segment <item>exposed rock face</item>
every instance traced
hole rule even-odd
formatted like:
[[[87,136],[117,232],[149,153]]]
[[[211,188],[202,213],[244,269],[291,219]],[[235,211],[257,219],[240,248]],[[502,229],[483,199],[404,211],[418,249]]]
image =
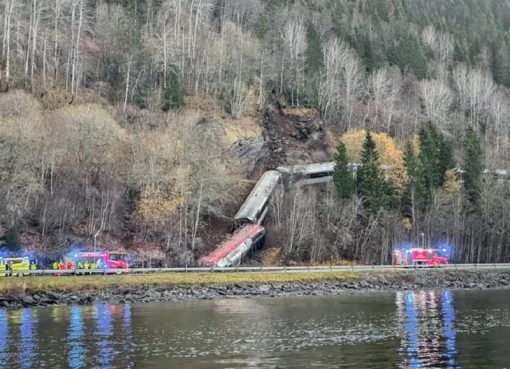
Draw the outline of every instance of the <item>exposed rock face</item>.
[[[290,135],[300,141],[314,140],[316,141],[322,138],[323,128],[323,123],[317,111],[313,109],[303,109],[303,108],[287,109],[289,108],[281,110],[283,115],[294,128]]]
[[[255,138],[238,141],[233,148],[235,156],[239,165],[242,169],[244,175],[248,176],[255,171],[256,168],[269,158],[269,151],[263,136],[259,136]]]
[[[409,272],[361,273],[351,280],[343,281],[327,281],[282,283],[211,285],[207,286],[140,286],[133,288],[113,288],[106,290],[59,293],[47,292],[30,293],[21,295],[10,295],[0,296],[0,308],[19,308],[37,306],[60,305],[88,305],[96,303],[136,303],[160,301],[172,301],[196,299],[210,299],[240,297],[249,298],[258,296],[263,297],[324,295],[332,295],[357,291],[392,291],[416,289],[435,289],[439,288],[468,289],[510,288],[510,271],[481,271],[477,272],[459,271],[411,271]]]
[[[280,109],[272,105],[266,109],[263,115],[263,129],[260,136],[238,141],[233,145],[233,156],[242,170],[244,175],[249,176],[260,174],[266,170],[274,168],[280,165],[296,164],[317,161],[317,158],[326,157],[326,148],[323,138],[323,123],[316,109],[288,108]]]

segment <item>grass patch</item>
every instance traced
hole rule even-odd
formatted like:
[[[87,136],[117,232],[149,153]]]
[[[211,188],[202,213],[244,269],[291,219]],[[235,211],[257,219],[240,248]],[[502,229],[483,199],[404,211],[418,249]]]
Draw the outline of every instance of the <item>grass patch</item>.
[[[360,278],[359,273],[347,272],[297,272],[295,273],[166,273],[139,275],[79,276],[68,276],[26,277],[22,278],[12,277],[0,277],[0,294],[8,294],[28,292],[50,291],[55,292],[64,292],[94,290],[101,290],[118,287],[129,288],[143,286],[172,286],[176,285],[183,286],[206,285],[249,284],[281,283],[324,281],[354,281]]]

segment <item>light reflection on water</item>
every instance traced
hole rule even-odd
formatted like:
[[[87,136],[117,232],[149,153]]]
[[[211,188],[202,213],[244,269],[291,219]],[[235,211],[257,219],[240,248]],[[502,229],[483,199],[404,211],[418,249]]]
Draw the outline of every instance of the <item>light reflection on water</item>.
[[[95,306],[96,312],[96,327],[97,345],[99,353],[98,358],[101,368],[106,369],[111,369],[114,352],[112,346],[112,313],[116,306],[114,305],[99,305]]]
[[[77,306],[70,307],[70,322],[67,336],[69,348],[68,361],[69,367],[73,369],[80,369],[85,368],[85,360],[87,351],[83,341],[85,336],[85,328],[82,316],[82,309]]]
[[[448,368],[454,368],[457,366],[456,361],[457,350],[456,349],[456,330],[454,325],[455,323],[455,311],[453,303],[453,294],[447,290],[442,292],[441,297],[442,308],[444,329],[444,336],[446,340],[446,353]]]
[[[34,361],[37,355],[37,338],[36,321],[34,318],[34,311],[31,309],[23,309],[21,312],[21,323],[20,327],[21,339],[21,347],[19,355],[20,368],[25,369],[30,369],[34,367]]]
[[[2,368],[8,357],[8,349],[9,339],[8,341],[9,333],[9,327],[7,319],[7,311],[0,309],[0,368]]]
[[[124,368],[129,369],[134,368],[134,363],[131,359],[131,355],[133,348],[132,325],[132,309],[130,305],[125,305],[123,311],[123,324],[122,324],[125,340],[122,346],[122,350],[125,362]]]
[[[510,357],[504,337],[510,336],[510,309],[507,303],[510,291],[486,291],[454,292],[445,291],[416,291],[305,298],[258,299],[232,299],[161,304],[76,306],[27,309],[11,311],[0,310],[0,368],[69,368],[73,369],[146,368],[308,368],[356,367],[363,368],[483,368],[504,367],[501,363],[510,362]]]
[[[427,367],[434,367],[459,368],[456,359],[457,352],[456,345],[455,312],[453,296],[452,292],[448,290],[442,291],[396,292],[396,301],[398,320],[404,330],[399,351],[403,358],[402,367],[416,369]]]

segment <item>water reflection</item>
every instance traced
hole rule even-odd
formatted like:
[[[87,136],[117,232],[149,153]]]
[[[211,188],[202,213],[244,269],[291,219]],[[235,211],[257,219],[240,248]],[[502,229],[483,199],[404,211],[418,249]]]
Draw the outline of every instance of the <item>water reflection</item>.
[[[496,368],[508,367],[510,352],[507,347],[510,334],[510,290],[496,291],[445,291],[365,294],[324,297],[240,300],[236,299],[133,305],[64,306],[56,308],[35,308],[31,310],[0,310],[0,368],[70,368],[74,369],[141,368],[217,369],[222,368],[334,368],[342,366],[348,368],[458,368],[461,361],[463,369]]]
[[[448,368],[456,368],[456,356],[457,352],[456,347],[456,331],[454,326],[455,320],[455,312],[453,302],[453,296],[451,291],[446,290],[441,293],[441,297],[443,318],[444,332],[444,336],[446,340],[446,353]]]
[[[7,351],[9,344],[9,326],[7,318],[7,314],[5,310],[0,309],[0,368],[2,368],[8,357]]]
[[[19,325],[20,339],[21,347],[20,345],[19,357],[18,361],[21,369],[25,368],[30,369],[34,367],[34,362],[37,356],[37,350],[36,321],[33,316],[34,312],[30,309],[23,309],[12,316],[13,321]]]
[[[69,351],[68,360],[69,367],[73,369],[80,369],[85,368],[85,361],[86,351],[83,340],[84,340],[85,334],[84,330],[85,328],[82,316],[82,308],[77,306],[70,307],[70,322],[68,332]]]
[[[131,305],[123,305],[123,325],[122,323],[124,339],[123,352],[123,356],[126,361],[125,369],[129,369],[134,367],[134,363],[131,361],[132,341],[132,316]]]
[[[112,333],[112,316],[110,308],[113,306],[107,305],[98,305],[96,308],[96,322],[97,344],[99,353],[98,357],[99,367],[103,369],[107,369],[112,368],[113,356],[114,352],[111,339]]]
[[[452,368],[458,368],[456,360],[457,351],[456,346],[455,313],[453,297],[451,291],[408,291],[396,293],[396,300],[398,320],[404,332],[399,351],[403,358],[401,366],[407,368],[443,367]]]

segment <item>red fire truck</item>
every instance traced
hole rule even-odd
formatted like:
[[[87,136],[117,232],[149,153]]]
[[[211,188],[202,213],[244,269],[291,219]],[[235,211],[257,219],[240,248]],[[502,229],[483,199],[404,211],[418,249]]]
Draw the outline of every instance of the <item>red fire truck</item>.
[[[412,266],[435,266],[444,265],[448,264],[448,260],[447,256],[443,254],[445,250],[432,249],[418,248],[410,248],[412,249],[400,250],[395,250],[393,254],[393,265]]]
[[[76,268],[77,264],[80,260],[82,264],[87,266],[94,265],[96,269],[128,269],[128,257],[126,253],[121,251],[114,252],[106,251],[102,251],[100,252],[78,252],[72,255],[73,264]]]

